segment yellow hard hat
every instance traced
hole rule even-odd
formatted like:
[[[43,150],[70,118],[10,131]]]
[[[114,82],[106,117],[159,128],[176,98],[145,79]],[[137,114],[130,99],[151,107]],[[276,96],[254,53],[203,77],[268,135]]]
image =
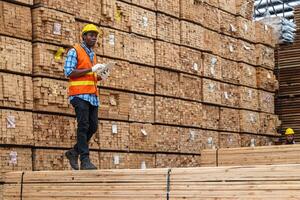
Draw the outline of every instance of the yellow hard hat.
[[[291,128],[287,128],[285,132],[285,135],[293,135],[294,134],[294,130]]]
[[[95,32],[98,34],[99,34],[99,31],[97,27],[93,24],[87,24],[82,30],[82,35],[83,35],[88,32],[92,32],[90,31]]]

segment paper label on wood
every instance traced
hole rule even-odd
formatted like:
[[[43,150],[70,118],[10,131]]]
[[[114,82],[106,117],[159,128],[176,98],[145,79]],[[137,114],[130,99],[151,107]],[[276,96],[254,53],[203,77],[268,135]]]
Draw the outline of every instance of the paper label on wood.
[[[193,70],[198,71],[199,69],[198,64],[197,63],[193,63]]]
[[[214,83],[210,83],[208,87],[209,91],[212,92],[215,90],[215,84]]]
[[[143,136],[147,136],[148,135],[145,129],[141,129],[141,132]]]
[[[120,163],[120,159],[118,155],[114,155],[113,157],[113,161],[114,165],[119,165]]]
[[[256,142],[254,138],[252,138],[250,142],[250,147],[255,147],[256,145],[255,144]]]
[[[109,36],[109,44],[113,46],[115,45],[115,36],[112,32]]]
[[[226,99],[230,99],[229,98],[228,92],[224,92],[224,96]]]
[[[148,18],[144,16],[143,15],[142,20],[143,27],[147,27],[148,25]]]
[[[250,49],[251,51],[251,47],[250,47],[246,45],[244,45],[244,49],[249,51]]]
[[[9,163],[15,165],[17,164],[17,152],[13,151],[11,151],[9,155],[10,156],[10,160]]]
[[[257,121],[255,115],[251,113],[249,116],[250,117],[250,121],[251,123],[255,123]]]
[[[147,168],[146,166],[146,162],[144,161],[142,161],[141,164],[141,169],[143,169],[143,170]]]
[[[248,92],[248,98],[251,99],[252,97],[252,90],[249,89]]]
[[[213,138],[211,137],[210,136],[207,140],[207,146],[209,149],[213,149],[214,147],[213,142]]]
[[[113,134],[117,134],[118,132],[118,128],[116,124],[112,124],[112,132]]]
[[[117,104],[117,103],[114,97],[112,96],[108,99],[110,100],[110,104],[114,106],[118,105]]]
[[[269,31],[267,30],[269,29],[267,25],[264,25],[264,26],[265,31]]]
[[[248,30],[248,28],[247,24],[244,24],[244,29],[247,33]]]
[[[265,101],[269,103],[270,103],[272,98],[271,95],[267,95],[265,98]]]
[[[61,29],[62,25],[60,23],[56,22],[55,22],[53,26],[53,34],[57,35],[61,35],[62,33],[61,34]]]
[[[233,138],[231,136],[228,138],[228,142],[230,146],[233,142]]]
[[[7,119],[7,128],[10,129],[16,128],[16,123],[15,116],[8,116]]]
[[[230,43],[229,47],[229,51],[232,52],[234,51],[234,49],[232,45]]]
[[[195,139],[195,133],[196,135],[195,131],[191,130],[190,132],[190,136],[189,140],[192,141],[196,140]]]
[[[237,30],[231,23],[230,25],[230,29],[232,32],[236,32]]]
[[[216,65],[217,63],[217,58],[215,57],[214,56],[211,60],[211,65]]]
[[[248,75],[251,76],[252,74],[250,67],[247,67]]]

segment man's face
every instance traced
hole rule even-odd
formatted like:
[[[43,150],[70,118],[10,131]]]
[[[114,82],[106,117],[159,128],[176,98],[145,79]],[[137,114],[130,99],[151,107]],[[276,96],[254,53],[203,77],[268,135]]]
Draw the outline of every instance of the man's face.
[[[287,135],[286,138],[286,140],[290,142],[294,140],[294,135]]]
[[[97,32],[90,32],[86,33],[84,36],[83,34],[83,39],[89,48],[90,47],[94,47],[97,41],[97,36],[98,36]]]

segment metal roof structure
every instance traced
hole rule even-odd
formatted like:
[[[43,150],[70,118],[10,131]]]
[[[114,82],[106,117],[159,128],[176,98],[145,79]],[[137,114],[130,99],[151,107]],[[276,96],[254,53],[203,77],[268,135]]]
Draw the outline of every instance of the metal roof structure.
[[[297,5],[300,5],[300,0],[255,0],[255,9],[254,18],[256,19],[260,19],[267,15],[276,16],[282,16],[288,19],[293,19],[293,7]]]

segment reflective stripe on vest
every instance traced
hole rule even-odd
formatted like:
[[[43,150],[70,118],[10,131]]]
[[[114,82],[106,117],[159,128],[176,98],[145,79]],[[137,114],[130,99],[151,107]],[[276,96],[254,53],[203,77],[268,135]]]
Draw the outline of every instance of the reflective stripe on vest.
[[[69,85],[72,86],[82,86],[80,85],[84,86],[91,85],[95,85],[95,82],[93,81],[72,81],[72,83],[71,81]]]

